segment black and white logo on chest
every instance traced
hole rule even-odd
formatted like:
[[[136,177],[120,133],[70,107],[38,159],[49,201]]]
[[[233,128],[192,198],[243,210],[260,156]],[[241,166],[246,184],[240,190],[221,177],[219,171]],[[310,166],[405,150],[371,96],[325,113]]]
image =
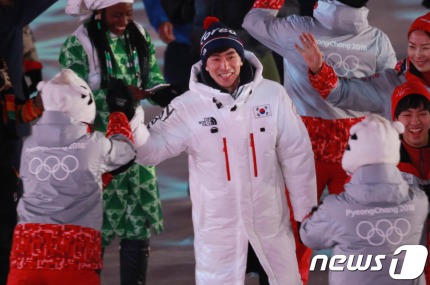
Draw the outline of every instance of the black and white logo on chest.
[[[204,121],[199,121],[199,125],[200,124],[203,126],[212,126],[217,125],[217,120],[213,117],[206,117],[202,120]]]

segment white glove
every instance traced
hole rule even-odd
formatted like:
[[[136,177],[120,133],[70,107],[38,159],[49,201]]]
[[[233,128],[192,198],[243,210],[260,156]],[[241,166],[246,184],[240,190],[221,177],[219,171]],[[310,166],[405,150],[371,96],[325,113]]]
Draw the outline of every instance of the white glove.
[[[136,107],[135,114],[130,122],[130,126],[133,133],[135,147],[137,148],[145,144],[149,138],[150,134],[145,124],[144,123],[144,112],[143,107],[140,105]]]

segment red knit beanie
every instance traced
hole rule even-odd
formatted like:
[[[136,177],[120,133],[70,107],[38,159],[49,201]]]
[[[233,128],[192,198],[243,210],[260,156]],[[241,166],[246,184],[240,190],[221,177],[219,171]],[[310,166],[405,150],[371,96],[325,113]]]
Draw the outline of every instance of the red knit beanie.
[[[394,121],[395,120],[395,116],[394,116],[396,108],[400,100],[410,95],[415,94],[421,95],[425,97],[430,101],[430,93],[426,87],[420,81],[416,80],[409,80],[396,87],[392,95],[392,107],[391,111],[392,115],[392,120]]]
[[[418,18],[412,23],[412,24],[408,32],[408,38],[412,32],[416,30],[422,30],[428,33],[430,33],[430,12]]]

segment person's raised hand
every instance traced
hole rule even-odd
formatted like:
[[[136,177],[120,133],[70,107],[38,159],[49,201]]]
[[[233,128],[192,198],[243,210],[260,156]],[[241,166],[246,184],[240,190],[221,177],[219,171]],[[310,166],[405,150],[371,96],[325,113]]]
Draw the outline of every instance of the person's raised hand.
[[[323,57],[316,40],[312,34],[303,32],[299,37],[300,42],[301,46],[296,42],[295,47],[302,56],[304,60],[313,74],[317,74],[321,71],[323,63]]]
[[[167,44],[175,40],[176,39],[173,33],[173,24],[170,22],[165,22],[161,24],[158,29],[158,34],[160,38],[163,42]]]

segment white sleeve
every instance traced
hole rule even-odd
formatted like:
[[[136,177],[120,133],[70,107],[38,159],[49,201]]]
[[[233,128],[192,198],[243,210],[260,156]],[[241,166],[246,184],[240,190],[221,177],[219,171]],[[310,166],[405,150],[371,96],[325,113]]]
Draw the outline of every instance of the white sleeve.
[[[138,119],[139,124],[132,120],[131,126],[135,140],[135,145],[137,152],[136,162],[145,165],[155,165],[169,158],[174,157],[187,150],[187,144],[190,136],[190,132],[183,119],[186,114],[179,115],[180,109],[180,103],[173,103],[173,102],[154,118],[145,126],[142,119]]]
[[[122,166],[125,165],[134,159],[136,155],[134,146],[129,139],[122,135],[115,135],[107,139],[103,134],[99,132],[95,132],[94,134],[101,145],[98,146],[102,149],[102,160],[105,167],[101,167],[102,173],[111,171],[117,169]]]
[[[278,126],[277,153],[278,159],[281,166],[292,204],[294,213],[295,220],[301,222],[304,217],[311,211],[312,207],[317,205],[316,179],[314,157],[308,133],[291,100],[282,87],[282,100],[278,107]]]
[[[386,69],[394,69],[396,65],[397,61],[397,59],[396,54],[389,38],[386,34],[381,31],[380,32],[377,36],[376,36],[378,40],[378,50],[377,63],[375,72],[378,73],[383,71]]]
[[[390,120],[391,118],[391,96],[395,87],[401,84],[401,79],[395,70],[391,69],[388,69],[383,72],[375,74],[367,77],[359,78],[344,79],[340,78],[337,85],[330,93],[326,100],[328,102],[339,108],[378,114]]]
[[[302,241],[309,248],[318,250],[321,249],[331,248],[335,246],[334,236],[336,232],[335,227],[335,222],[330,219],[327,207],[329,203],[322,203],[314,213],[308,218],[303,221],[301,225],[299,234]]]

